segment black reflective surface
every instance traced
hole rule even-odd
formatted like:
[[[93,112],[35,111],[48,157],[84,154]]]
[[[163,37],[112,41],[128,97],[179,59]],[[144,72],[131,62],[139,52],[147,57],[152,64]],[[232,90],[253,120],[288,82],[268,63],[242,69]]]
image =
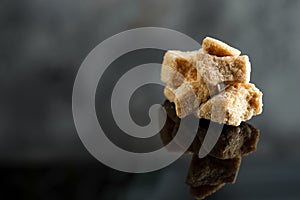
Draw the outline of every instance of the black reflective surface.
[[[242,157],[250,154],[256,151],[257,145],[259,138],[259,130],[249,123],[243,122],[237,127],[228,125],[224,125],[220,136],[218,140],[211,151],[209,151],[207,156],[199,159],[199,151],[207,134],[216,134],[213,132],[208,133],[209,125],[211,123],[215,123],[201,118],[199,121],[199,125],[196,137],[191,145],[186,152],[193,154],[192,160],[189,168],[187,177],[185,182],[190,188],[190,192],[196,199],[202,199],[210,195],[229,183],[235,183],[240,166]],[[167,100],[166,100],[163,105],[167,113],[167,120],[163,128],[160,132],[161,138],[165,146],[174,138],[177,133],[181,120],[176,116],[175,105]],[[180,141],[176,140],[178,148],[169,149],[169,151],[177,152],[181,150],[180,145]],[[184,131],[189,132],[188,127]]]

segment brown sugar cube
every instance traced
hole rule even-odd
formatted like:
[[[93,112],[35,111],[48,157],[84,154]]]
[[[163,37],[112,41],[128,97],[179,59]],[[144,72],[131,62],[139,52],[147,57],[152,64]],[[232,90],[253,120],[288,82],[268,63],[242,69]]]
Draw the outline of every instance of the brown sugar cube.
[[[226,56],[231,56],[235,57],[239,56],[241,52],[239,50],[232,47],[221,41],[210,37],[207,37],[203,40],[202,45],[203,50],[209,54],[219,56],[219,57]]]
[[[202,78],[197,82],[185,82],[180,86],[178,88],[174,89],[170,87],[166,86],[164,90],[164,94],[166,98],[170,101],[175,103],[176,113],[179,118],[182,118],[197,111],[200,104],[205,102],[212,96],[219,92],[219,88],[215,86],[215,87],[211,86],[210,88],[206,85]]]
[[[175,89],[172,88],[168,86],[165,86],[164,91],[164,95],[170,102],[174,102],[176,97],[175,96],[175,91],[176,93]]]
[[[209,196],[211,195],[220,189],[224,186],[225,186],[225,183],[217,185],[205,185],[197,187],[190,187],[190,194],[194,196],[196,198],[194,199],[200,200],[204,199]]]
[[[166,53],[163,60],[161,72],[161,80],[165,83],[170,87],[172,88],[176,88],[180,86],[184,81],[193,82],[198,80],[197,70],[195,67],[195,59],[197,52],[198,51],[185,52],[173,50],[170,50],[166,52]]]
[[[197,82],[193,84],[191,83],[184,83],[179,87],[175,90],[175,96],[174,101],[176,109],[176,113],[179,118],[182,118],[190,114],[194,113],[201,103],[207,101],[209,98],[209,91],[205,84],[202,84],[202,82]]]
[[[197,115],[199,118],[203,118],[208,119],[215,122],[236,126],[240,125],[241,122],[251,119],[252,117],[261,113],[263,104],[262,101],[262,93],[256,88],[254,84],[246,83],[248,84],[239,83],[227,86],[224,90],[207,101],[200,106]]]
[[[196,64],[199,75],[203,78],[206,84],[215,85],[222,83],[230,84],[239,82],[240,83],[247,83],[250,81],[251,65],[248,56],[245,55],[236,57],[226,56],[228,57],[219,57],[207,54],[200,48],[197,55],[197,60]]]
[[[223,160],[219,159],[209,156],[199,159],[198,155],[194,153],[191,163],[186,180],[187,184],[193,187],[198,187],[204,185],[212,185],[216,186],[225,183],[235,183],[236,178],[240,167],[241,161],[241,157],[230,159]]]

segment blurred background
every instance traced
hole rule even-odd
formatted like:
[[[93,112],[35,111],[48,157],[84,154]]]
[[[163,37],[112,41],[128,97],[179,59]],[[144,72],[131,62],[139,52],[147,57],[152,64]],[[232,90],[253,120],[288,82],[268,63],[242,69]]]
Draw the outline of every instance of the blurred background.
[[[300,177],[299,169],[300,165],[299,101],[300,67],[300,1],[295,0],[285,1],[281,0],[265,1],[253,0],[201,1],[157,0],[147,1],[131,0],[127,1],[107,0],[94,1],[68,0],[29,0],[23,1],[1,0],[0,13],[0,182],[0,199],[120,199],[124,200],[147,199],[192,199],[184,182],[191,157],[185,156],[165,169],[145,174],[129,174],[116,171],[104,166],[89,154],[79,139],[73,122],[71,105],[73,83],[80,65],[89,52],[102,41],[119,32],[138,27],[153,26],[169,28],[182,32],[200,42],[206,35],[220,39],[241,50],[243,54],[249,55],[252,65],[252,80],[264,93],[264,113],[252,119],[251,123],[261,130],[261,136],[257,152],[244,159],[236,184],[227,186],[207,199],[299,199]],[[138,51],[122,56],[111,65],[103,80],[108,89],[104,91],[98,88],[96,102],[100,124],[107,124],[103,116],[108,116],[106,120],[111,120],[108,102],[113,84],[121,74],[138,64],[162,61],[163,51],[149,50]],[[147,105],[156,101],[163,103],[162,87],[154,86],[145,86],[136,92],[133,104]],[[122,136],[117,136],[113,126],[109,127],[112,134],[110,138],[117,144]],[[148,117],[136,117],[136,123],[147,124]],[[154,100],[149,97],[149,91],[156,94],[159,98]],[[141,111],[132,108],[133,113],[137,112],[136,116],[141,116]],[[142,113],[146,114],[148,109],[144,109]]]

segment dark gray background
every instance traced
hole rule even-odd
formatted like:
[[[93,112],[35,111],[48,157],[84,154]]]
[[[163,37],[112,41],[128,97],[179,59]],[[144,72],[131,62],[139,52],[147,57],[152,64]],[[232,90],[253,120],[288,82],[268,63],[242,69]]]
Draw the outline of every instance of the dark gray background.
[[[46,199],[81,199],[85,197],[91,199],[190,199],[187,188],[183,183],[189,163],[189,158],[185,158],[158,172],[140,175],[124,174],[109,169],[93,159],[84,148],[77,135],[73,122],[71,104],[72,86],[79,66],[88,53],[100,42],[113,35],[128,29],[146,26],[155,26],[169,28],[185,33],[200,42],[206,35],[218,38],[240,49],[250,57],[252,65],[252,81],[264,92],[264,113],[250,121],[261,130],[261,138],[257,153],[245,158],[236,184],[227,186],[210,199],[299,199],[300,175],[298,170],[300,166],[299,145],[300,137],[298,128],[300,107],[299,103],[300,47],[300,1],[293,0],[287,1],[280,0],[258,1],[235,0],[219,1],[200,1],[156,0],[148,1],[132,0],[128,1],[106,0],[99,1],[59,0],[32,0],[22,1],[2,0],[0,7],[0,154],[1,182],[0,197],[21,197],[27,199],[39,198]],[[163,52],[144,52],[143,56],[129,55],[124,61],[124,66],[151,61],[161,61]],[[113,78],[121,66],[115,66],[109,75]],[[98,103],[108,105],[100,96]],[[142,94],[138,102],[146,101]],[[161,95],[158,88],[156,94]],[[97,109],[100,116],[102,110]]]

